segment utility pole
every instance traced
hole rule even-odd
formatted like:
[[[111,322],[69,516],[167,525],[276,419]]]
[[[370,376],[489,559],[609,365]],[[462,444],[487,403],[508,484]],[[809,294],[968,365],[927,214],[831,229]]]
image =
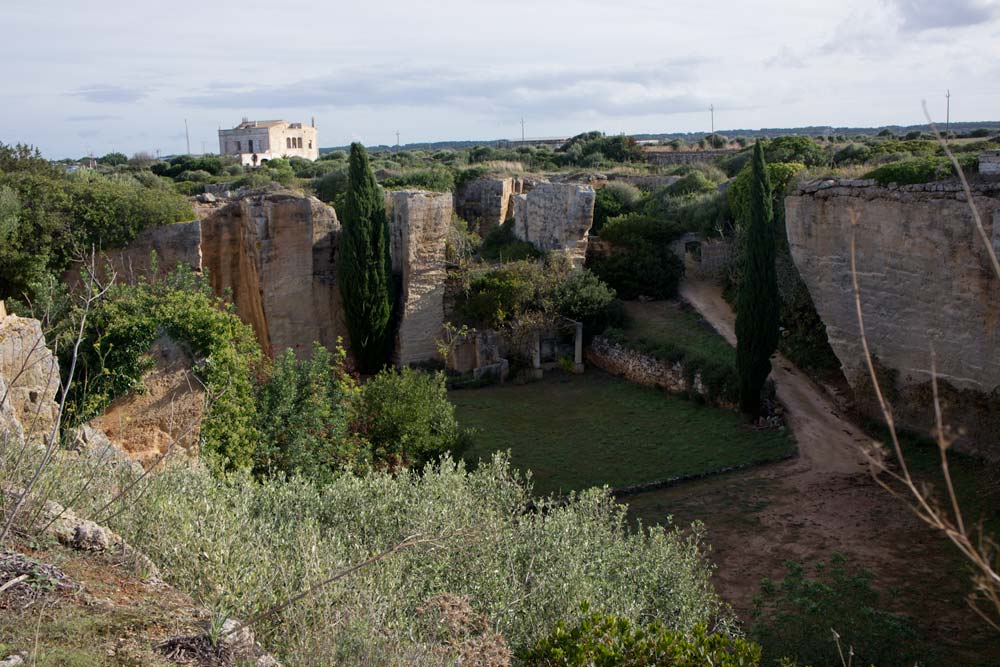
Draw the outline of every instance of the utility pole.
[[[185,128],[186,142],[187,154],[190,155],[191,153],[190,144],[190,140],[188,128],[188,124],[187,119],[184,120]]]
[[[206,142],[204,141],[201,142],[202,150],[202,155],[205,155],[206,153]]]
[[[398,130],[394,133],[396,134],[396,139],[397,139],[396,143],[397,151],[400,147],[400,133]]]
[[[950,88],[946,92],[946,137],[950,130]]]
[[[714,134],[714,105],[710,105],[711,125],[711,133]]]
[[[523,116],[520,121],[521,125],[521,140],[522,144],[524,143],[525,139],[525,122]]]

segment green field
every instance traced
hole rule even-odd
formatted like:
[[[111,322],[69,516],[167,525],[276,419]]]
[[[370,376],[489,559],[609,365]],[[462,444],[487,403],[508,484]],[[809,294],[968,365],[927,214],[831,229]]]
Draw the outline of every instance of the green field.
[[[472,462],[498,451],[511,450],[514,466],[532,471],[537,494],[560,493],[604,484],[617,488],[668,479],[677,476],[711,472],[724,467],[779,458],[795,450],[791,437],[784,431],[754,431],[747,426],[736,413],[696,403],[655,389],[639,386],[590,368],[583,376],[550,372],[543,381],[525,385],[507,385],[450,392],[461,426],[479,429],[465,458]]]
[[[647,303],[625,302],[629,325],[624,330],[625,339],[639,349],[652,350],[661,346],[672,346],[707,360],[735,365],[735,349],[696,312],[674,301],[656,301]]]

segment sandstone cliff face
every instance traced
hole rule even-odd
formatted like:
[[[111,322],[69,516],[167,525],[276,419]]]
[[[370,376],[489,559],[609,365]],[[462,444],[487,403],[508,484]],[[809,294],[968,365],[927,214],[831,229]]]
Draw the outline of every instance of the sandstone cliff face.
[[[217,294],[230,290],[240,316],[251,325],[265,350],[275,353],[290,347],[300,356],[308,356],[314,340],[332,349],[338,336],[346,338],[335,268],[340,226],[333,209],[313,198],[284,193],[265,193],[238,199],[202,221],[202,261]]]
[[[826,326],[827,335],[849,381],[858,386],[865,374],[850,272],[850,247],[852,219],[856,219],[856,254],[866,331],[873,354],[881,365],[898,372],[899,408],[915,408],[910,422],[924,426],[931,409],[926,400],[909,407],[905,389],[928,383],[931,345],[936,350],[938,376],[958,392],[992,393],[1000,382],[1000,283],[989,265],[986,250],[977,233],[959,184],[944,183],[885,188],[868,181],[826,181],[806,186],[786,199],[786,224],[791,253]],[[973,197],[996,248],[1000,249],[1000,185],[979,185]],[[970,412],[957,407],[950,417],[954,423]]]
[[[479,178],[464,184],[456,189],[454,196],[455,212],[470,224],[472,229],[477,230],[481,236],[507,221],[511,206],[511,197],[520,191],[521,180],[510,177],[503,178]]]
[[[564,183],[539,183],[530,193],[514,196],[514,232],[518,238],[530,242],[542,251],[560,251],[565,253],[575,268],[582,268],[585,260],[590,229],[593,223],[595,192],[591,186]]]
[[[391,251],[393,271],[400,275],[399,324],[395,349],[395,360],[401,366],[438,357],[436,339],[440,336],[444,322],[444,304],[446,273],[446,240],[452,216],[452,198],[450,194],[415,191],[400,191],[391,193],[390,222]]]
[[[0,301],[0,438],[10,438],[16,443],[26,436],[30,442],[41,443],[48,437],[56,423],[58,406],[55,400],[60,382],[58,361],[46,345],[45,338],[38,320],[7,315]]]
[[[168,338],[162,337],[154,343],[149,353],[156,365],[142,377],[143,391],[131,393],[114,401],[104,414],[90,422],[90,426],[105,434],[108,440],[144,467],[152,466],[170,447],[172,452],[185,452],[197,457],[201,422],[204,414],[205,402],[205,390],[193,372],[194,360],[187,350]]]

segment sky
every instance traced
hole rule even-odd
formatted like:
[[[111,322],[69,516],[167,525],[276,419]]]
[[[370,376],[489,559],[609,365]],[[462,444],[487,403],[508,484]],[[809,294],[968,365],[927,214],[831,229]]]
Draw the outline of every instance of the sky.
[[[218,151],[217,129],[236,126],[243,117],[308,122],[315,117],[321,147],[360,141],[369,145],[409,142],[520,137],[522,117],[527,137],[566,136],[595,129],[611,133],[709,132],[713,105],[716,129],[807,126],[872,126],[923,123],[922,100],[936,119],[945,118],[945,91],[950,89],[952,121],[1000,120],[1000,0],[713,0],[407,0],[238,0],[85,0],[0,0],[2,77],[0,141],[34,143],[51,159],[115,152],[185,153],[185,119],[193,153]]]

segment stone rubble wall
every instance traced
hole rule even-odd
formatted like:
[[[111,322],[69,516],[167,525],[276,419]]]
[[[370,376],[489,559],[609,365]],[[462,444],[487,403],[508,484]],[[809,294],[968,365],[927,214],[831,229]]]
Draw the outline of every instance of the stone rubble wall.
[[[444,323],[444,302],[446,276],[446,242],[453,211],[452,194],[407,190],[391,192],[390,245],[394,268],[401,276],[401,292],[399,300],[399,326],[395,349],[395,362],[402,366],[439,357],[436,339],[440,337]]]
[[[995,176],[1000,175],[1000,151],[986,151],[979,155],[979,174],[986,176]]]
[[[517,238],[531,243],[542,252],[556,251],[565,253],[575,269],[582,268],[585,261],[590,230],[593,224],[595,192],[591,186],[568,183],[540,183],[528,193],[514,196],[514,231]]]
[[[41,324],[38,320],[5,314],[5,310],[0,307],[0,438],[12,438],[16,443],[26,436],[30,442],[41,443],[49,436],[57,421],[58,409],[56,398],[60,383],[58,360],[47,347]]]
[[[673,394],[689,394],[689,388],[684,366],[681,362],[668,363],[627,347],[610,341],[602,336],[596,336],[585,350],[585,358],[586,362],[610,374],[622,377],[636,384],[661,388]],[[694,393],[707,398],[709,393],[701,381],[700,375],[696,373],[692,382]]]
[[[990,395],[1000,384],[1000,281],[992,270],[985,245],[978,234],[959,182],[880,187],[870,179],[812,182],[786,198],[786,226],[792,257],[826,326],[827,336],[849,382],[857,388],[867,382],[855,305],[850,265],[852,231],[856,238],[857,267],[867,338],[879,365],[897,373],[897,390],[928,385],[932,345],[936,352],[938,377],[956,390]],[[1000,251],[1000,184],[977,183],[973,195],[994,249]],[[925,426],[932,409],[928,401],[913,405],[898,405],[903,423],[916,427]],[[948,418],[960,426],[965,411],[956,405]]]

